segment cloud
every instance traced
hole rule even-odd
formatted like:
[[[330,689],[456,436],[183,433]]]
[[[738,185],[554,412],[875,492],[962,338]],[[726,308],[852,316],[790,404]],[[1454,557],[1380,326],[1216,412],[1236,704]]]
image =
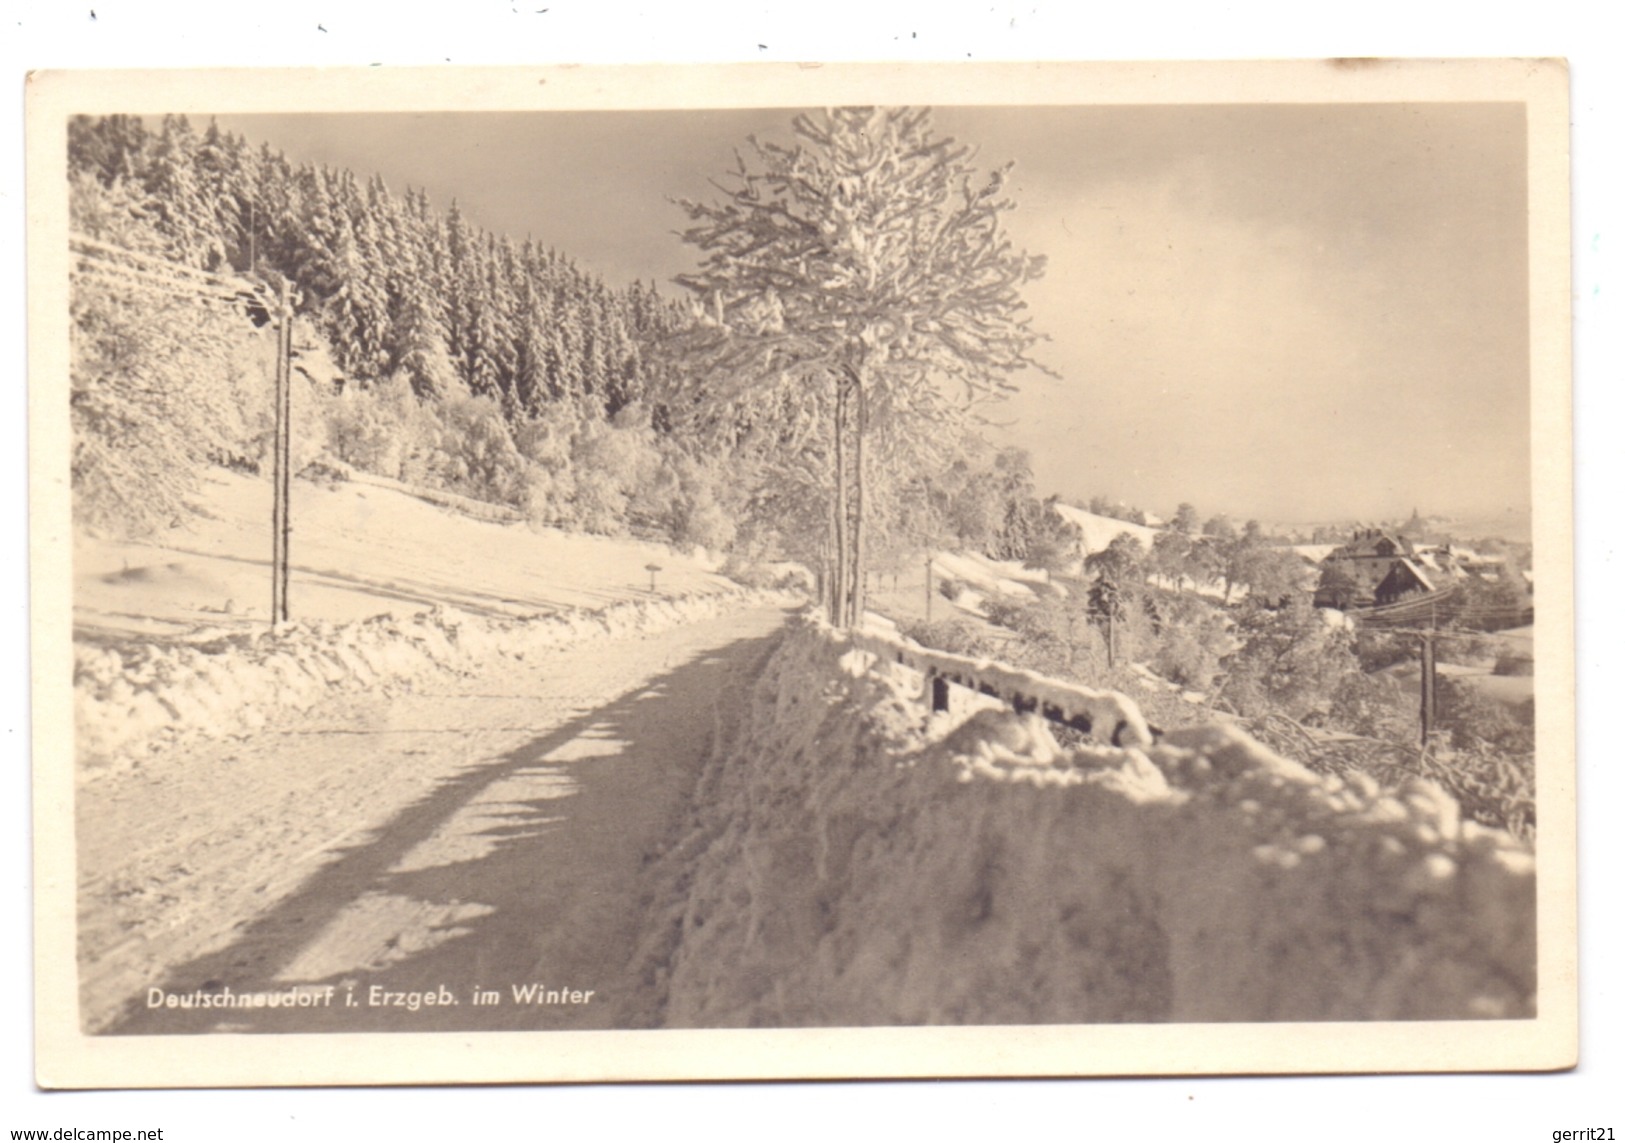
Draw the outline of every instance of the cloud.
[[[1367,198],[1343,188],[1334,211],[1288,167],[1274,169],[1275,187],[1255,178],[1249,195],[1237,190],[1239,162],[1198,151],[1155,165],[1131,164],[1128,178],[1093,178],[1082,192],[1034,178],[1010,227],[1019,244],[1050,255],[1050,274],[1028,292],[1036,325],[1053,333],[1045,358],[1066,380],[1031,379],[1006,412],[1018,422],[1008,435],[1029,441],[1038,459],[1041,482],[1080,495],[1102,492],[1166,510],[1184,498],[1279,519],[1386,514],[1416,502],[1441,508],[1483,510],[1528,504],[1526,303],[1518,227],[1471,203],[1433,214],[1389,181]],[[1257,195],[1299,205],[1269,210]]]

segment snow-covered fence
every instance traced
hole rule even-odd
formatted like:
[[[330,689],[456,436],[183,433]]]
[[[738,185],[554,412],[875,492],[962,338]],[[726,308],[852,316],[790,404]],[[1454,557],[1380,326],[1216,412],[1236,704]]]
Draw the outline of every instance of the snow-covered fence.
[[[884,661],[900,664],[925,675],[930,710],[947,710],[950,683],[1006,702],[1018,712],[1034,712],[1046,719],[1073,728],[1095,741],[1121,747],[1150,747],[1158,736],[1133,700],[1119,692],[1095,690],[994,661],[927,649],[908,639],[863,630],[852,635],[854,645]]]

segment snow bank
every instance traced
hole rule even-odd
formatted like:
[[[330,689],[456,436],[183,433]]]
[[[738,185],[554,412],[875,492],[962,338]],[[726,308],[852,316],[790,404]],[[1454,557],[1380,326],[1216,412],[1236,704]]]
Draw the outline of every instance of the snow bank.
[[[133,641],[102,646],[75,644],[76,752],[83,768],[95,769],[178,740],[253,732],[278,713],[305,709],[342,690],[406,688],[436,674],[464,671],[499,654],[520,657],[590,640],[663,630],[755,602],[785,600],[778,594],[722,585],[708,590],[616,602],[597,610],[577,610],[524,619],[482,618],[442,606],[406,617],[383,615],[348,623],[298,622],[273,631],[205,633],[187,642],[157,643]]]
[[[345,481],[395,491],[443,508],[447,508],[478,520],[490,522],[509,523],[525,520],[525,514],[509,506],[478,500],[437,489],[411,484],[359,469],[330,456],[324,456],[320,462],[321,466],[338,475]]]
[[[855,677],[840,668],[851,649],[808,620],[794,625],[759,680],[731,749],[701,777],[693,832],[664,859],[673,867],[662,946],[650,953],[651,971],[666,978],[668,1026],[726,1026],[1501,1018],[1531,1015],[1535,985],[1533,857],[1510,838],[1466,823],[1439,787],[1419,781],[1399,790],[1317,776],[1224,726],[1177,731],[1150,748],[1060,747],[1042,721],[1005,711],[981,711],[956,728],[925,724],[918,674],[886,665]]]
[[[1116,536],[1125,533],[1137,539],[1148,553],[1151,549],[1159,529],[1095,514],[1067,504],[1057,502],[1053,506],[1057,514],[1064,520],[1077,526],[1080,530],[1085,553],[1093,553],[1105,550]]]
[[[1015,561],[999,561],[975,552],[956,553],[943,551],[934,553],[932,559],[933,570],[938,577],[957,580],[962,584],[985,595],[998,594],[1029,598],[1035,594],[1032,584],[1045,584],[1046,574],[1028,569]]]

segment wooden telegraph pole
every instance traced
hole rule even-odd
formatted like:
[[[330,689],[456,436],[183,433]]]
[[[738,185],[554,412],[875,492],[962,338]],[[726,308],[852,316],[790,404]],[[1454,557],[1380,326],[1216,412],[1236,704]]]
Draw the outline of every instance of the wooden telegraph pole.
[[[69,233],[73,262],[71,272],[129,293],[218,304],[246,311],[257,327],[262,325],[261,314],[269,315],[276,322],[276,357],[274,373],[273,510],[273,540],[271,621],[273,626],[288,620],[289,493],[291,482],[291,394],[292,306],[288,281],[281,279],[276,300],[272,299],[266,282],[256,276],[255,227],[250,226],[249,277],[202,270],[111,244],[84,234]]]
[[[275,425],[273,448],[273,551],[271,620],[273,628],[289,620],[288,589],[289,564],[291,464],[291,387],[292,317],[288,283],[285,279],[279,285],[274,399]]]
[[[1436,669],[1435,630],[1428,630],[1419,634],[1421,646],[1420,707],[1421,732],[1420,739],[1423,749],[1427,747],[1436,718]]]
[[[1421,633],[1421,666],[1420,693],[1421,747],[1426,750],[1437,717],[1437,675],[1436,666],[1437,600],[1429,599],[1428,629]]]

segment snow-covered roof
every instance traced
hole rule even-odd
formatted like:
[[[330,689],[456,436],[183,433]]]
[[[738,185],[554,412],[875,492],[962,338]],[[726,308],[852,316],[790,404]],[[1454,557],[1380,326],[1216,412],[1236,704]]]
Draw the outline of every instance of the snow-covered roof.
[[[1411,557],[1415,550],[1410,541],[1402,536],[1395,536],[1379,530],[1369,530],[1358,533],[1347,543],[1338,548],[1332,555],[1337,558],[1380,558]]]
[[[1435,588],[1429,577],[1417,561],[1409,559],[1401,559],[1396,562],[1410,571],[1425,590],[1432,592]]]

